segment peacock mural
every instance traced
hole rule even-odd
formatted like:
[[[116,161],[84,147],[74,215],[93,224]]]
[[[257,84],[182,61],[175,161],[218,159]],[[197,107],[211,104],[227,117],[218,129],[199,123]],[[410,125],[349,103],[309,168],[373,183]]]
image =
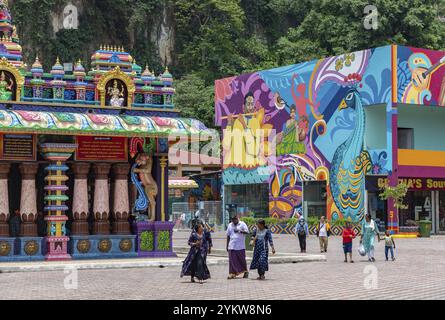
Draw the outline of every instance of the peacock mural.
[[[365,185],[365,174],[371,170],[371,163],[369,153],[363,149],[363,145],[365,130],[365,114],[360,95],[356,88],[351,88],[346,95],[338,107],[339,111],[349,108],[355,111],[355,119],[354,128],[347,140],[340,145],[335,152],[331,163],[330,174],[330,190],[335,206],[338,211],[332,213],[334,220],[340,214],[346,219],[350,218],[354,221],[362,220],[365,207],[364,208]]]
[[[275,134],[271,141],[275,141],[276,153],[266,165],[253,168],[236,164],[226,163],[223,173],[224,184],[242,184],[269,183],[269,215],[279,218],[290,218],[304,211],[305,192],[302,182],[311,181],[326,181],[326,215],[330,221],[342,218],[350,218],[354,221],[361,220],[365,211],[365,175],[372,170],[373,164],[371,154],[390,154],[389,146],[385,149],[367,151],[364,144],[365,128],[365,113],[363,104],[371,107],[387,100],[391,91],[384,85],[384,75],[390,74],[391,67],[389,58],[391,46],[374,49],[369,49],[327,58],[257,72],[215,81],[215,97],[216,121],[223,129],[230,127],[233,119],[253,119],[260,114],[263,127],[272,128]],[[380,166],[378,173],[385,173],[392,168],[389,162],[373,163]],[[227,153],[233,154],[234,141],[229,141]],[[247,98],[251,100],[249,112],[245,107]]]

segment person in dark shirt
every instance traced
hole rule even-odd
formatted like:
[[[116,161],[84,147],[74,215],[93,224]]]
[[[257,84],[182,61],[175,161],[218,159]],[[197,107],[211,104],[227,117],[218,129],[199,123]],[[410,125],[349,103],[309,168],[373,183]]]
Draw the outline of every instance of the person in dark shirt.
[[[47,224],[45,220],[44,219],[44,214],[40,211],[39,213],[38,211],[37,222],[38,236],[41,237],[45,237],[47,234]]]
[[[18,237],[20,233],[20,225],[21,221],[20,216],[20,212],[17,208],[14,212],[14,214],[10,217],[9,222],[10,233],[11,237]]]

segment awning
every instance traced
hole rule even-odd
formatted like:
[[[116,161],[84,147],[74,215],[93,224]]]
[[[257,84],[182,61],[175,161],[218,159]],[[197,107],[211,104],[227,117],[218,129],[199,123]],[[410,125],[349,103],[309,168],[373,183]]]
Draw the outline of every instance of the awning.
[[[120,115],[115,115],[88,113],[47,112],[0,110],[0,132],[38,133],[43,134],[87,135],[124,136],[161,137],[171,135],[175,135],[179,136],[184,135],[198,134],[208,130],[200,120],[184,118],[152,117],[144,116]]]
[[[199,185],[193,180],[186,178],[169,178],[168,185],[169,188],[172,189],[190,189],[199,188]]]

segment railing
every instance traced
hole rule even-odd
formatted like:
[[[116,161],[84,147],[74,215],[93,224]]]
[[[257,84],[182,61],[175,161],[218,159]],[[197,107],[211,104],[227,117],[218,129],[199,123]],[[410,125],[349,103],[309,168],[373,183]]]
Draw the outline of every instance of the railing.
[[[180,230],[190,230],[192,226],[192,221],[197,213],[202,221],[203,221],[214,231],[223,229],[223,223],[224,225],[222,210],[222,205],[221,201],[203,201],[198,203],[190,204],[187,202],[176,202],[172,204],[172,210],[170,216],[170,221],[175,222],[175,229]]]

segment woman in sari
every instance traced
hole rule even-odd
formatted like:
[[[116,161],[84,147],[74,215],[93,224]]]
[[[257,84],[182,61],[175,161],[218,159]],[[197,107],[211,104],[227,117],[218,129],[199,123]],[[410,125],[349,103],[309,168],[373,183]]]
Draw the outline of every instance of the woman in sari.
[[[188,243],[191,247],[189,252],[186,258],[183,263],[181,274],[181,279],[184,275],[191,276],[191,282],[195,282],[195,277],[198,278],[200,284],[202,284],[204,280],[210,279],[210,273],[207,267],[206,262],[207,253],[211,253],[212,242],[210,232],[206,232],[202,223],[196,223],[194,230],[191,234]]]
[[[361,237],[360,244],[362,244],[366,253],[368,257],[368,261],[373,262],[375,261],[374,254],[374,248],[375,238],[376,234],[379,242],[380,240],[379,236],[379,231],[377,225],[373,219],[372,219],[370,214],[367,214],[364,219],[362,223]]]
[[[267,227],[264,220],[260,219],[257,223],[257,229],[253,232],[251,243],[254,247],[253,258],[250,268],[252,270],[257,269],[259,276],[256,280],[265,280],[265,271],[268,271],[268,259],[269,243],[272,249],[272,253],[275,254],[275,251],[272,239],[272,233]]]

